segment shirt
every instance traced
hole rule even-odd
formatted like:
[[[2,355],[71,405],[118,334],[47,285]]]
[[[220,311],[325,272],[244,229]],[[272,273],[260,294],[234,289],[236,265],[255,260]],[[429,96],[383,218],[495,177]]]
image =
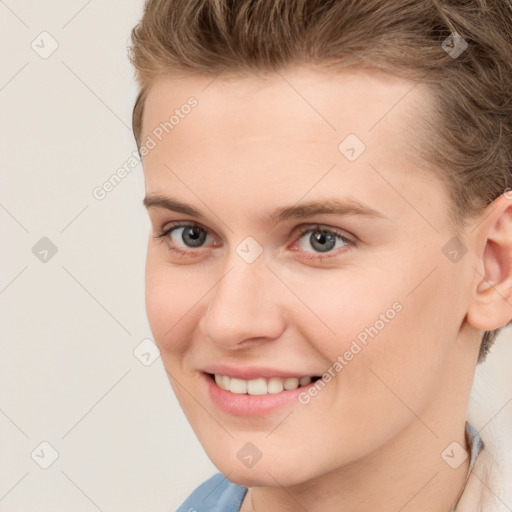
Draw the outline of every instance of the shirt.
[[[247,488],[239,486],[227,480],[221,473],[217,473],[199,486],[192,493],[178,509],[176,512],[239,512],[243,501],[247,492]],[[465,432],[466,442],[470,450],[470,463],[464,485],[449,512],[455,512],[459,501],[463,493],[470,475],[479,453],[484,448],[484,443],[475,428],[466,421]]]

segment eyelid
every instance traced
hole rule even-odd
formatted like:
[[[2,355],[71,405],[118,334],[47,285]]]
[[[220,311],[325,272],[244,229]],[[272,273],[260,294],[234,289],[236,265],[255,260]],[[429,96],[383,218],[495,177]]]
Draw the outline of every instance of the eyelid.
[[[295,252],[300,253],[300,259],[318,263],[326,262],[330,260],[334,260],[353,248],[356,244],[357,237],[339,228],[331,227],[317,223],[315,224],[311,224],[298,226],[299,235],[295,236],[288,248]],[[307,232],[324,231],[331,233],[340,238],[344,241],[345,246],[330,251],[324,252],[306,251],[292,248],[298,244],[300,240]]]
[[[190,227],[198,227],[206,232],[208,236],[212,237],[214,240],[214,246],[219,244],[215,240],[215,236],[211,234],[210,230],[199,223],[194,221],[173,221],[165,224],[163,227],[159,229],[159,233],[153,235],[157,240],[166,243],[168,251],[173,254],[173,256],[179,259],[191,259],[202,255],[208,247],[189,248],[175,247],[165,241],[170,237],[171,232],[176,229]]]
[[[320,230],[332,232],[350,242],[355,243],[354,236],[344,230],[318,223],[311,223],[309,224],[304,224],[296,227],[293,231],[293,237],[298,235],[294,232],[299,232],[299,238],[309,231]],[[157,238],[167,236],[173,229],[181,227],[198,227],[214,238],[215,237],[208,228],[197,222],[193,221],[174,221],[165,224],[163,228],[160,229],[160,233],[153,235]]]
[[[356,245],[356,237],[342,229],[318,223],[312,223],[299,225],[292,232],[293,239],[288,248],[296,244],[305,233],[316,231],[327,231],[344,240],[348,247],[339,249],[334,251],[329,251],[325,253],[310,251],[300,251],[292,248],[291,250],[306,254],[301,258],[319,261],[334,258],[340,255],[340,250],[344,252],[351,246]],[[212,234],[210,229],[195,221],[174,221],[166,223],[154,237],[158,239],[162,239],[170,235],[173,230],[185,227],[198,227],[206,232],[208,236],[212,237],[214,241],[213,247],[218,246],[217,236]],[[198,254],[208,249],[208,247],[188,248],[172,248],[168,246],[169,251],[184,257],[191,255]]]
[[[339,228],[331,227],[323,224],[317,223],[310,224],[302,225],[296,228],[299,232],[300,236],[297,238],[301,238],[305,233],[312,231],[325,231],[333,233],[346,241],[351,243],[355,243],[355,237],[346,231]]]
[[[159,231],[155,236],[155,238],[162,238],[168,236],[170,232],[176,229],[183,227],[197,227],[203,230],[210,236],[213,238],[215,238],[210,229],[209,229],[197,222],[193,221],[173,221],[165,224]]]

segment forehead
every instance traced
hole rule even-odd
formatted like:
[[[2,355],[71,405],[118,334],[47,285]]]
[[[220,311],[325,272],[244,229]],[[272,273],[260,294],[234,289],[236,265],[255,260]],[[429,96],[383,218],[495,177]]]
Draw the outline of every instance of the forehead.
[[[286,70],[258,76],[250,75],[243,78],[230,76],[205,77],[190,75],[179,78],[159,78],[153,84],[146,99],[144,114],[143,132],[149,132],[192,97],[197,99],[199,108],[194,110],[194,117],[205,126],[212,121],[217,122],[217,131],[208,133],[210,139],[225,128],[242,130],[238,137],[248,135],[266,135],[276,126],[285,126],[290,135],[307,134],[295,122],[300,121],[325,136],[334,135],[338,137],[348,130],[364,135],[379,127],[390,128],[390,122],[404,117],[418,98],[425,99],[426,89],[417,83],[397,76],[373,70],[350,69],[338,72],[319,71],[304,67],[292,67]],[[186,129],[185,122],[179,131]]]
[[[434,187],[431,193],[439,195],[439,185],[410,152],[408,143],[418,120],[418,115],[428,102],[428,89],[412,81],[376,71],[350,70],[326,73],[304,68],[293,68],[283,72],[243,78],[189,76],[178,78],[161,78],[154,83],[146,99],[142,136],[142,143],[149,137],[155,140],[155,146],[143,160],[148,193],[161,193],[163,188],[180,188],[189,197],[191,191],[210,194],[232,191],[240,201],[248,206],[265,187],[282,188],[277,191],[267,191],[264,201],[273,203],[295,201],[305,194],[320,196],[330,190],[338,190],[379,202],[378,194],[384,189],[388,200],[393,196],[394,203],[386,206],[398,208],[397,198],[401,194],[408,194],[408,202],[415,202],[419,193]],[[404,211],[411,207],[401,203]],[[389,185],[390,176],[396,187]]]

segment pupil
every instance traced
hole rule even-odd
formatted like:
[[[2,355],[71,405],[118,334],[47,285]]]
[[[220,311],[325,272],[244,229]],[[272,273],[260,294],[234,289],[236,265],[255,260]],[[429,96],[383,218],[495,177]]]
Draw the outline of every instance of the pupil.
[[[204,241],[206,237],[206,233],[202,230],[194,227],[189,227],[184,230],[182,236],[183,242],[187,245],[194,247],[200,246]]]
[[[310,240],[312,247],[321,252],[325,252],[331,250],[335,245],[335,239],[332,235],[322,231],[318,231],[311,234]]]

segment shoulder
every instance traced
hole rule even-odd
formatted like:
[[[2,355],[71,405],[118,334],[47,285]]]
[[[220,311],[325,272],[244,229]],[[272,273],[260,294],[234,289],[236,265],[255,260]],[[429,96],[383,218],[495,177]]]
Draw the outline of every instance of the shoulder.
[[[248,488],[239,486],[229,481],[220,473],[217,473],[197,487],[179,508],[176,512],[239,512],[240,507]]]

